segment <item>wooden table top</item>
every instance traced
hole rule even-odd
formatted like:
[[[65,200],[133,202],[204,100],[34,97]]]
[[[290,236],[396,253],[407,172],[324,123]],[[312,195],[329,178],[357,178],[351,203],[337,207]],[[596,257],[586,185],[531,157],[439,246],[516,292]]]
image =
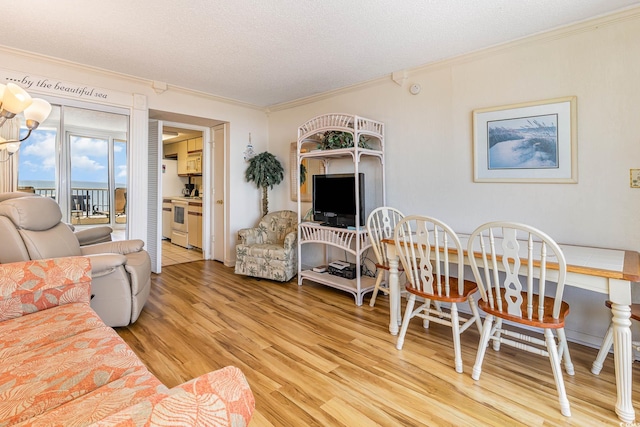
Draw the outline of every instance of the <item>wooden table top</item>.
[[[559,244],[565,256],[567,264],[567,272],[582,274],[613,279],[626,280],[633,282],[640,282],[640,253],[635,251],[562,244]],[[460,234],[459,237],[463,247],[465,255],[467,255],[466,249],[469,235]],[[385,243],[395,245],[394,239],[389,238],[381,240]],[[476,257],[480,256],[479,252],[474,252]],[[549,268],[554,268],[550,264]]]

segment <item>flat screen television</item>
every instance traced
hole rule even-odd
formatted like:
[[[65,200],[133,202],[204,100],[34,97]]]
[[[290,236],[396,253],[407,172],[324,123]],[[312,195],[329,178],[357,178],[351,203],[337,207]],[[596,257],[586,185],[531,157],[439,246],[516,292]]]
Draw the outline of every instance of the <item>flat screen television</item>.
[[[337,174],[313,175],[313,188],[312,199],[313,217],[314,221],[319,221],[326,225],[336,227],[343,227],[356,226],[356,182],[354,173],[348,174]],[[364,214],[364,173],[359,173],[358,185],[359,191],[359,218],[360,226],[364,226],[365,221]]]

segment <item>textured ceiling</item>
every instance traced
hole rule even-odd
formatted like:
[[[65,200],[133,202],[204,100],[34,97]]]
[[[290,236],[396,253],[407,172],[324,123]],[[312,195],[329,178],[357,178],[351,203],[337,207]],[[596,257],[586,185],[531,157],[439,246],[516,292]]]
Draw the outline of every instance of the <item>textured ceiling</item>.
[[[114,0],[102,1],[70,0],[0,0],[3,12],[1,44],[6,46],[203,92],[260,106],[273,105],[344,87],[490,46],[503,43],[640,4],[630,0],[286,0]]]

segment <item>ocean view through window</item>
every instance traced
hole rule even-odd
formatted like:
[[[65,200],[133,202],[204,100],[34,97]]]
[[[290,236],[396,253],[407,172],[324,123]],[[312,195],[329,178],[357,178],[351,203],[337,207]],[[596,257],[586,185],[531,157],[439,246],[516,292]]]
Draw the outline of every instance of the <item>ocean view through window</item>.
[[[126,195],[127,179],[127,148],[129,119],[127,115],[67,106],[55,105],[49,118],[21,147],[18,163],[18,190],[30,192],[53,198],[60,204],[65,221],[75,225],[88,226],[100,224],[123,227],[126,222],[126,211],[115,213],[116,188],[119,195]]]

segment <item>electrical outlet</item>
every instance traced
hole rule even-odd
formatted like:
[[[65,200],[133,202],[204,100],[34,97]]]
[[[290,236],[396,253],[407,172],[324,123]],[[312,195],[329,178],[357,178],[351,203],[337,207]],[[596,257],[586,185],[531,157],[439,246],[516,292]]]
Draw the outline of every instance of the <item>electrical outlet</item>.
[[[640,188],[640,169],[630,169],[630,187],[633,188]]]

